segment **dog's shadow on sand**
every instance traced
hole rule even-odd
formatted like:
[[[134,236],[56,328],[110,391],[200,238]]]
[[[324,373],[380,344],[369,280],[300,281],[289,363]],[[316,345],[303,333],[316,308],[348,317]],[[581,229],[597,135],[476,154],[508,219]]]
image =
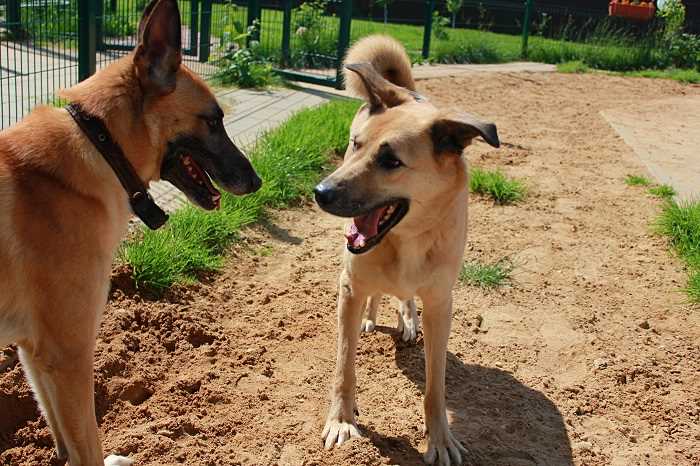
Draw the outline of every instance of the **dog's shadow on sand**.
[[[263,218],[259,223],[273,238],[279,241],[290,244],[295,245],[302,244],[303,240],[302,238],[292,235],[289,230],[285,229],[274,223],[268,218]]]
[[[447,353],[446,386],[447,406],[452,432],[470,452],[464,464],[472,466],[573,466],[572,451],[563,418],[556,406],[542,393],[523,384],[507,372],[499,369],[464,363],[452,353]],[[425,369],[422,338],[415,344],[407,344],[401,341],[394,329],[376,327],[379,331],[391,333],[396,343],[395,359],[399,369],[425,394]],[[368,432],[372,441],[393,464],[406,465],[422,465],[422,454],[414,447],[409,437],[387,437],[374,432]]]

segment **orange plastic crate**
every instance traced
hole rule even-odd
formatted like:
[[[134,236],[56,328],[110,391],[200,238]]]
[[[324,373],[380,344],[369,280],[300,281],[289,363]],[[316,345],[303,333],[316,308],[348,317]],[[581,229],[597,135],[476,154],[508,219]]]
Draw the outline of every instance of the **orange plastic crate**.
[[[654,17],[656,9],[653,3],[650,3],[646,5],[623,4],[615,1],[609,3],[609,16],[617,16],[640,21],[648,21]]]

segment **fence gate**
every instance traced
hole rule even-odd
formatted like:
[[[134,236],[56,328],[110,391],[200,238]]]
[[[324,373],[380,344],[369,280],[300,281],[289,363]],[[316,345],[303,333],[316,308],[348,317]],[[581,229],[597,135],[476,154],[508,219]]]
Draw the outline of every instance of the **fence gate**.
[[[249,0],[248,7],[247,24],[254,27],[251,39],[259,42],[264,54],[272,58],[277,73],[290,80],[307,82],[339,88],[343,87],[342,74],[342,61],[350,42],[350,33],[352,13],[352,0],[332,0],[324,7],[314,6],[314,2],[305,2],[298,0]]]

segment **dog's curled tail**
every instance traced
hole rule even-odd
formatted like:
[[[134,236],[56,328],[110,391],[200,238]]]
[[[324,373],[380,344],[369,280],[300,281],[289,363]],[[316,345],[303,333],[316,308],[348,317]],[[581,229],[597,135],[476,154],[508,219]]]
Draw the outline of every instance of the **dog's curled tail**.
[[[344,64],[363,63],[369,63],[386,79],[396,85],[415,91],[415,83],[411,71],[411,63],[405,49],[401,43],[389,36],[383,35],[371,35],[361,39],[350,48],[344,60]],[[367,98],[366,89],[361,80],[356,74],[345,69],[344,76],[346,86],[350,93],[359,97]]]

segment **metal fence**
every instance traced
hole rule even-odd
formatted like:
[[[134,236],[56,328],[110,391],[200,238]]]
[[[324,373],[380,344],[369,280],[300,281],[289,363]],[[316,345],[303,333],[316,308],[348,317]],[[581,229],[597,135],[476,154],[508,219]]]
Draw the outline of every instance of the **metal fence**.
[[[290,79],[341,87],[340,66],[347,47],[359,38],[374,33],[384,33],[400,39],[416,62],[429,58],[441,61],[463,61],[464,56],[451,55],[462,46],[473,56],[489,62],[488,48],[507,44],[511,59],[527,57],[530,32],[541,38],[553,37],[576,41],[599,19],[607,19],[606,2],[585,4],[566,0],[464,0],[454,12],[450,7],[455,4],[446,0],[389,0],[382,2],[362,0],[178,0],[182,17],[183,59],[188,66],[205,78],[216,74],[222,57],[229,56],[239,47],[256,42],[261,54],[274,65],[277,72]],[[74,84],[127,53],[135,46],[138,21],[148,0],[0,0],[0,124],[3,129],[20,119],[35,105],[54,101],[57,90]]]

